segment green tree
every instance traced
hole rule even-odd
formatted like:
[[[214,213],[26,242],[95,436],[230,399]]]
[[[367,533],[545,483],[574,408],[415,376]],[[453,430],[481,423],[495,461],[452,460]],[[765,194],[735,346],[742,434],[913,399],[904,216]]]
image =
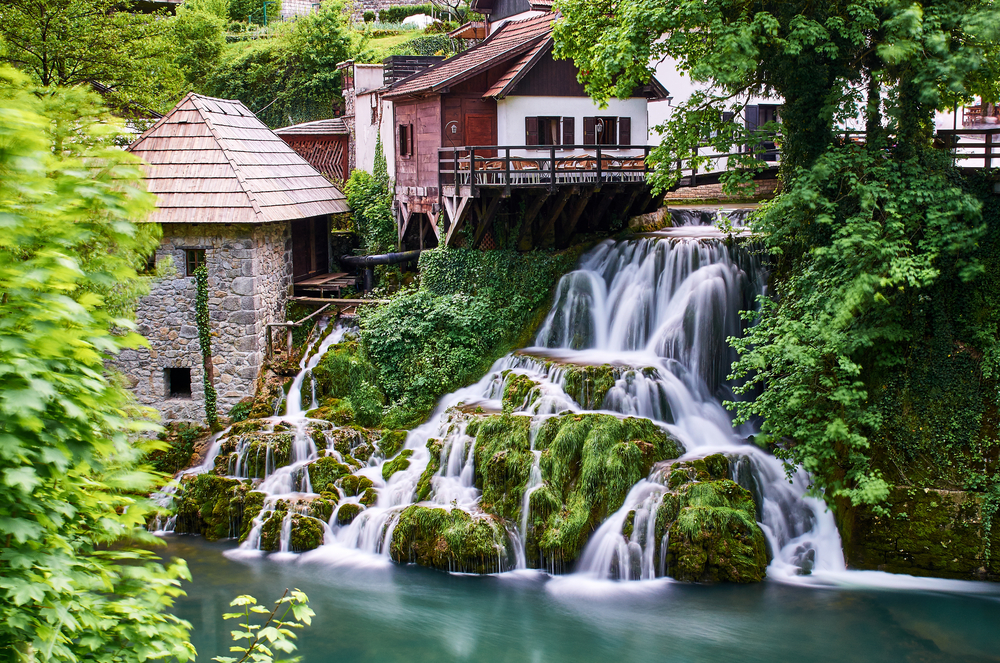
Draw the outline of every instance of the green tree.
[[[374,174],[359,169],[352,172],[345,188],[348,203],[352,210],[352,218],[355,232],[361,240],[363,251],[367,254],[379,254],[393,250],[397,244],[395,216],[392,209],[393,199],[392,188],[380,136],[378,136],[375,151]]]
[[[117,110],[126,111],[136,104],[163,111],[177,91],[180,80],[171,62],[172,41],[169,37],[170,24],[159,16],[129,12],[131,3],[118,0],[5,0],[0,6],[0,39],[7,46],[0,54],[0,62],[6,62],[31,75],[37,83],[44,87],[99,83],[113,89],[107,101]]]
[[[271,127],[333,117],[333,104],[340,99],[340,79],[336,64],[349,58],[355,39],[350,29],[342,0],[326,0],[316,12],[275,28],[275,35],[271,38],[233,46],[220,65],[207,79],[204,87],[205,93],[219,97],[240,99]]]
[[[157,244],[157,230],[133,223],[152,208],[152,196],[144,191],[134,158],[113,146],[115,126],[90,95],[80,90],[37,93],[19,74],[5,68],[0,71],[0,307],[0,615],[0,650],[5,660],[40,661],[140,661],[168,656],[187,661],[195,654],[188,641],[188,624],[166,613],[188,573],[182,560],[163,568],[151,552],[135,547],[155,540],[143,528],[149,505],[140,495],[150,491],[158,478],[139,462],[156,444],[137,435],[152,428],[105,364],[116,351],[142,342],[111,297],[143,290],[134,267]]]
[[[878,504],[889,492],[873,443],[885,422],[875,407],[875,392],[901,365],[924,326],[914,323],[918,310],[936,295],[938,283],[966,284],[978,278],[977,243],[983,232],[978,203],[961,189],[947,154],[932,148],[934,109],[979,95],[995,98],[1000,14],[987,0],[862,0],[843,2],[695,0],[562,0],[565,20],[556,27],[557,53],[574,59],[591,94],[600,101],[627,94],[651,74],[650,63],[670,56],[690,78],[707,86],[678,107],[662,130],[665,137],[651,158],[658,163],[653,182],[661,188],[677,181],[672,165],[699,145],[711,144],[721,151],[760,140],[732,122],[722,122],[723,110],[740,110],[749,96],[780,96],[784,194],[758,215],[753,225],[773,260],[774,299],[764,299],[746,338],[734,341],[742,356],[733,374],[746,381],[740,393],[762,395],[736,404],[740,419],[763,416],[762,438],[783,457],[812,471],[818,488],[857,503]],[[868,133],[863,146],[841,139],[836,128],[843,122],[860,117]],[[729,184],[736,185],[760,164],[750,155],[738,161],[752,170],[732,173]]]
[[[225,46],[225,21],[211,10],[219,8],[207,4],[203,10],[187,3],[177,9],[177,14],[172,23],[177,46],[174,61],[183,72],[188,83],[200,88],[208,74],[218,65]]]

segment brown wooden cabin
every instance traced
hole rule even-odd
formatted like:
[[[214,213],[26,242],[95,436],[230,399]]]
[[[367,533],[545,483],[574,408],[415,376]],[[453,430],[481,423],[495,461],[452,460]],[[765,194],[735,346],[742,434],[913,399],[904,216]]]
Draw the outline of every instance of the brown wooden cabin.
[[[342,118],[332,118],[289,126],[274,131],[281,138],[317,170],[329,179],[336,182],[344,182],[349,175],[348,155],[349,129]]]
[[[393,102],[396,195],[400,244],[415,248],[439,243],[472,245],[476,247],[517,246],[523,249],[566,244],[575,231],[605,228],[616,218],[642,213],[655,203],[645,182],[646,134],[646,102],[666,96],[666,91],[655,79],[635,92],[630,100],[612,100],[607,110],[600,110],[586,94],[572,62],[552,58],[552,24],[556,14],[544,12],[522,20],[509,20],[474,47],[393,84],[383,97]],[[518,237],[511,237],[512,226],[519,226]]]

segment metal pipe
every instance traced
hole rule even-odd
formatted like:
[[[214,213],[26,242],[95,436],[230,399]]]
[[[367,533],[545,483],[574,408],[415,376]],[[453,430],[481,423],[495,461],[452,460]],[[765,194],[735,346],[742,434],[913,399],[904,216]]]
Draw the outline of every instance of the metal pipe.
[[[363,291],[370,291],[374,286],[374,265],[387,265],[410,261],[418,258],[423,250],[411,250],[411,251],[363,256],[343,255],[340,259],[341,264],[364,268]]]

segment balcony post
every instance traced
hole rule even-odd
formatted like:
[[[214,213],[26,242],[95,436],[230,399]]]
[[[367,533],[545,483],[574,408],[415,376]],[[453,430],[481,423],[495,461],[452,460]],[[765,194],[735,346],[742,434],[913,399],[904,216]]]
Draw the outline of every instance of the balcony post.
[[[603,180],[602,169],[602,162],[601,147],[598,143],[596,146],[596,171],[597,187],[600,188],[602,184]]]
[[[475,174],[475,147],[470,147],[470,197],[476,197]]]
[[[511,188],[510,177],[510,147],[505,147],[505,156],[504,161],[505,165],[504,178],[504,197],[509,197]]]
[[[554,193],[556,190],[556,151],[554,145],[550,149],[550,168],[551,172],[550,187],[550,192]]]

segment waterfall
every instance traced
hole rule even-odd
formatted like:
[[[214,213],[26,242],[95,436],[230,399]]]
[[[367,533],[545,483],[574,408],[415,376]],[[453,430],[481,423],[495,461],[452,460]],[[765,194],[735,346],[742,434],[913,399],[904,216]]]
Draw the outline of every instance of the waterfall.
[[[720,452],[730,458],[732,479],[754,494],[759,522],[772,556],[767,575],[786,579],[814,571],[838,571],[845,567],[834,518],[821,499],[806,495],[810,480],[802,470],[788,476],[781,461],[745,441],[757,431],[752,423],[735,426],[722,401],[736,399],[728,374],[737,356],[726,339],[743,334],[741,311],[755,306],[756,297],[765,291],[766,272],[754,251],[721,240],[715,228],[693,224],[680,229],[625,241],[604,241],[582,257],[578,268],[560,279],[551,308],[532,345],[500,359],[480,381],[444,397],[426,423],[409,432],[402,446],[410,465],[383,478],[383,465],[393,459],[373,456],[352,472],[370,483],[378,499],[362,501],[360,495],[342,495],[324,527],[324,544],[309,555],[358,560],[360,553],[387,558],[403,509],[415,504],[467,512],[473,518],[489,517],[480,506],[481,493],[475,484],[475,438],[466,431],[474,412],[501,412],[505,390],[519,378],[529,377],[533,386],[521,402],[511,404],[514,416],[530,417],[532,463],[517,519],[504,525],[510,542],[489,565],[498,572],[526,567],[532,496],[545,485],[534,437],[547,418],[563,413],[600,412],[649,418],[684,446],[682,461]],[[573,571],[594,579],[643,580],[668,574],[666,554],[672,533],[656,529],[656,513],[668,491],[664,474],[670,464],[658,463],[648,475],[632,486],[619,510],[609,515],[588,540]],[[314,496],[307,465],[318,458],[317,447],[307,433],[302,390],[314,401],[311,372],[328,348],[344,336],[340,328],[308,351],[285,399],[286,413],[269,419],[269,425],[287,427],[293,435],[291,462],[275,469],[269,460],[259,490],[266,494],[264,507],[242,549],[258,549],[261,525],[274,511],[288,507],[282,525],[280,550],[286,551],[295,501]],[[598,392],[588,380],[571,384],[570,374],[582,367],[612,367],[613,383]],[[240,456],[230,470],[235,476],[251,476],[261,463]],[[566,570],[557,556],[536,561],[551,572]],[[342,458],[329,444],[326,454]],[[701,227],[705,236],[692,236]]]

